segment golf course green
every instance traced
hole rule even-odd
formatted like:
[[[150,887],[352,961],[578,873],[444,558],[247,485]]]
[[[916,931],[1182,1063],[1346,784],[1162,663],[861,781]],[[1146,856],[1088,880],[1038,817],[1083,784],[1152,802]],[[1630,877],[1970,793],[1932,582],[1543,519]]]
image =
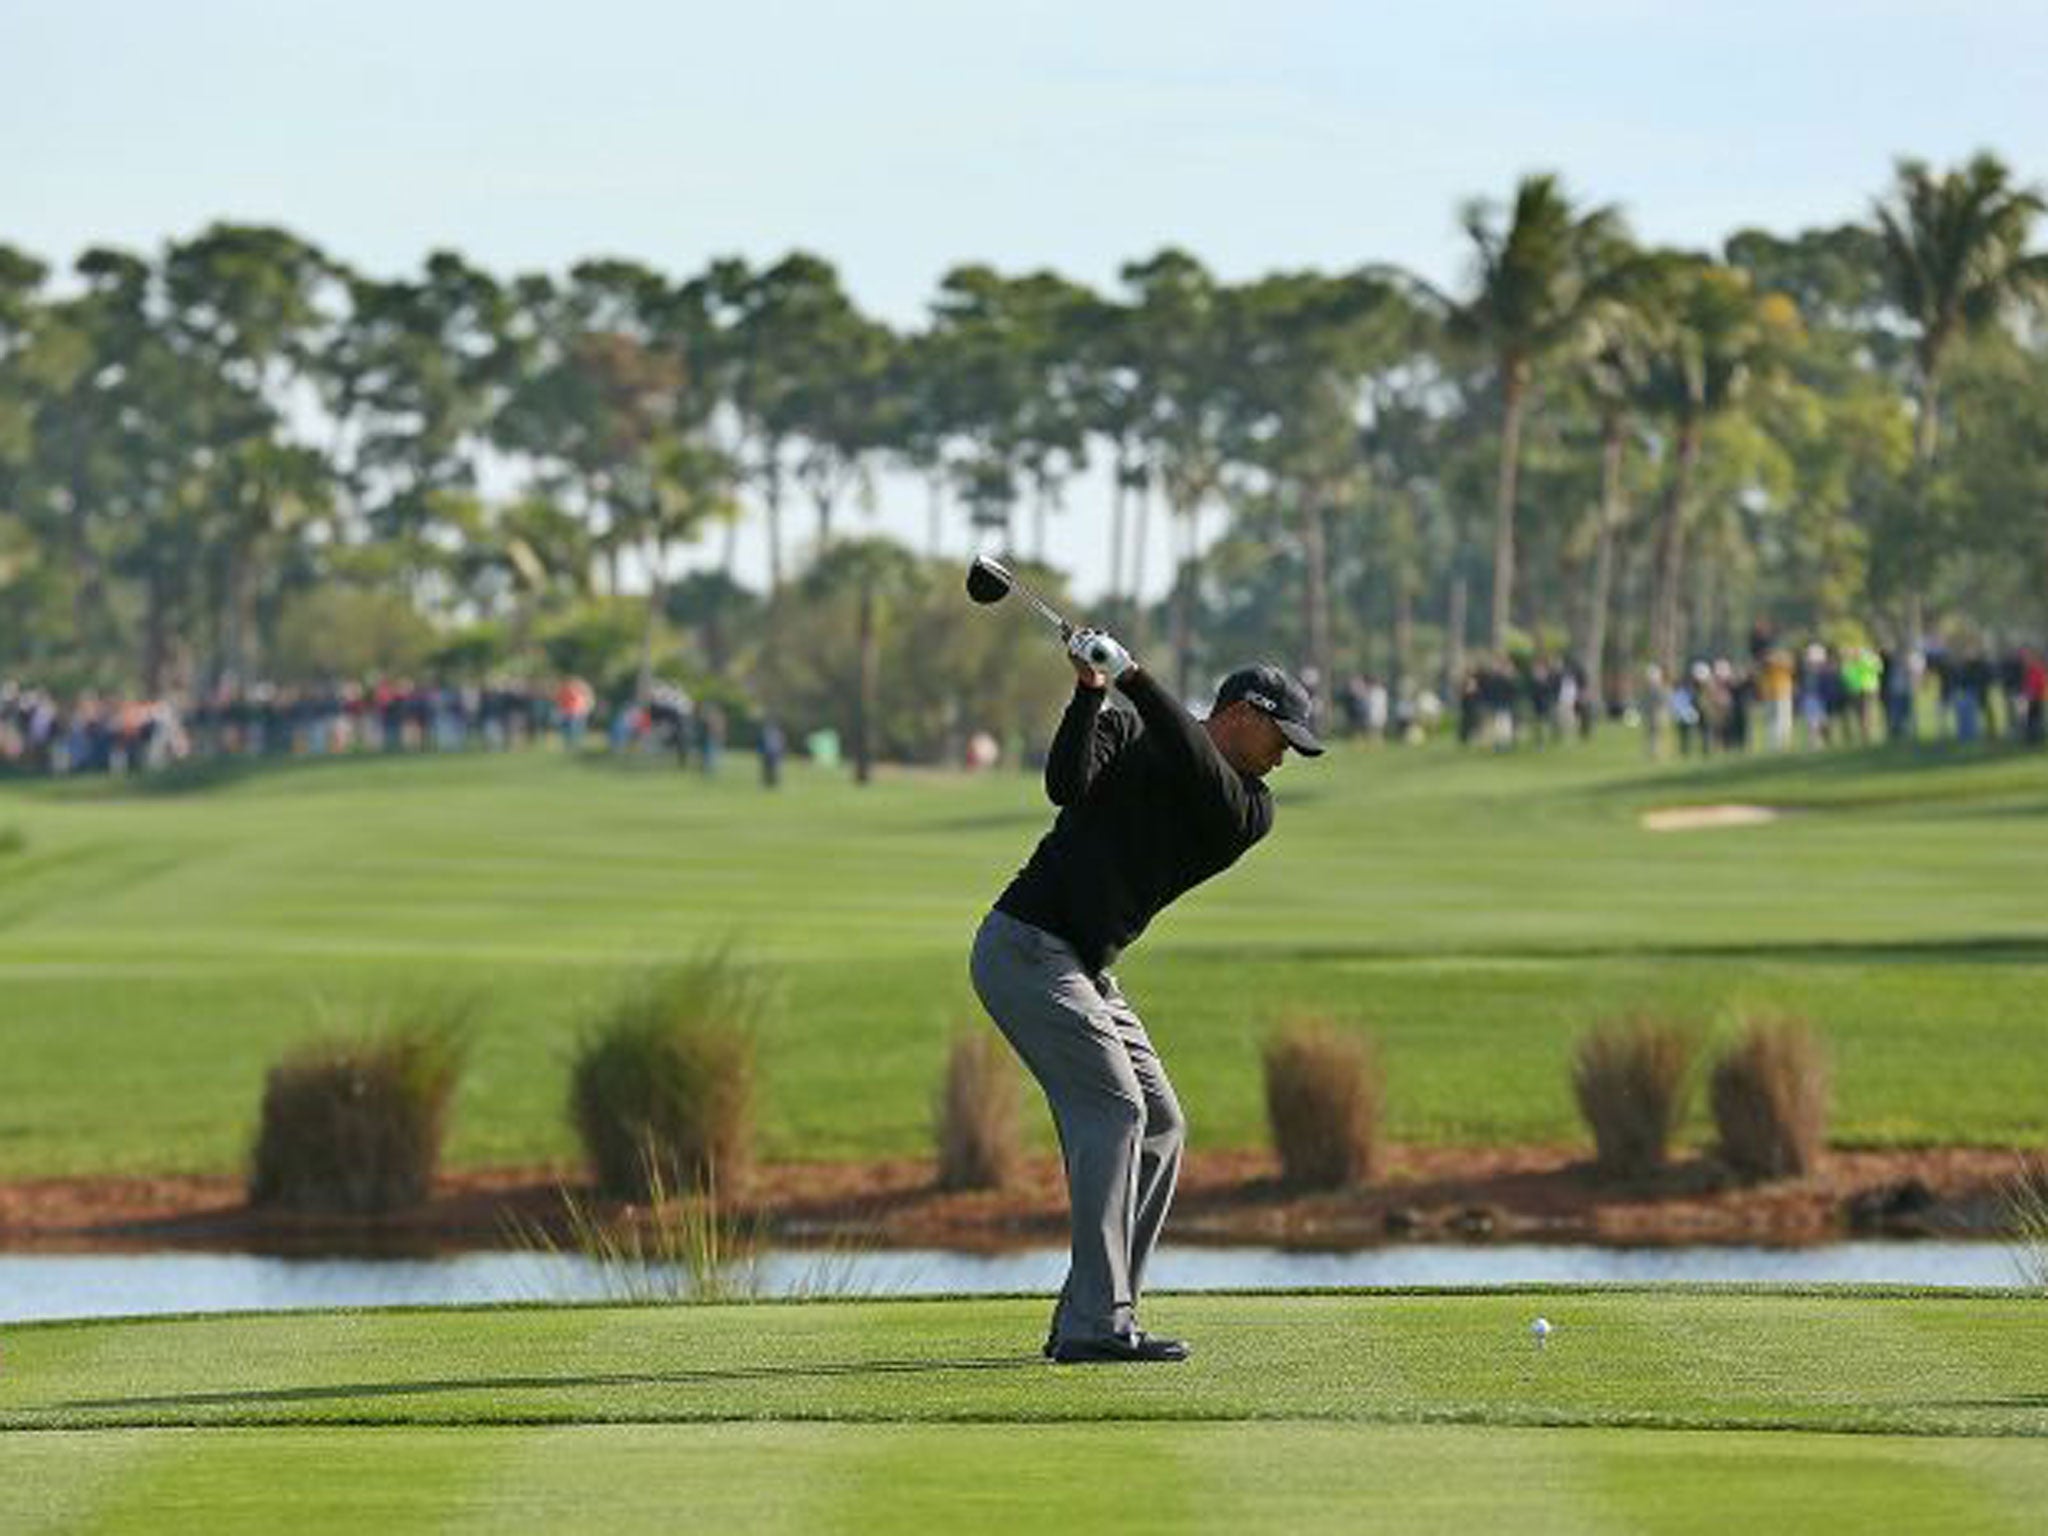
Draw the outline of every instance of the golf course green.
[[[103,782],[0,784],[0,825],[17,833],[0,859],[0,1178],[235,1171],[247,1152],[264,1068],[296,1040],[365,1028],[402,999],[452,991],[480,999],[482,1017],[448,1152],[452,1165],[530,1164],[574,1155],[562,1105],[576,1036],[639,967],[727,941],[775,968],[787,1003],[762,1040],[761,1150],[769,1159],[921,1154],[948,1033],[979,1017],[964,972],[973,925],[1050,818],[1033,776],[890,772],[865,790],[824,771],[798,771],[771,796],[736,758],[715,781],[667,765],[532,753],[331,760],[177,778],[138,788]],[[1563,1142],[1580,1136],[1564,1067],[1573,1037],[1600,1017],[1647,1009],[1723,1030],[1745,1009],[1803,1014],[1825,1034],[1835,1059],[1834,1140],[1844,1144],[2037,1144],[2048,1138],[2048,757],[1979,745],[1654,765],[1618,730],[1590,746],[1512,754],[1345,748],[1277,774],[1278,826],[1270,842],[1167,913],[1118,969],[1166,1052],[1200,1149],[1262,1143],[1257,1044],[1278,1018],[1320,1014],[1376,1033],[1388,1067],[1390,1134],[1437,1144]],[[1680,832],[1646,831],[1645,810],[1722,802],[1779,808],[1773,824]]]
[[[2035,1297],[1877,1292],[1658,1291],[1221,1295],[1154,1298],[1152,1322],[1196,1340],[1187,1365],[1137,1368],[1052,1367],[1029,1350],[1044,1303],[1015,1299],[304,1314],[23,1326],[0,1336],[0,1473],[8,1532],[181,1532],[475,1529],[944,1531],[979,1521],[1003,1531],[1571,1531],[2028,1532],[2048,1497],[2048,1304]],[[1528,1330],[1540,1308],[1555,1328],[1540,1350]]]

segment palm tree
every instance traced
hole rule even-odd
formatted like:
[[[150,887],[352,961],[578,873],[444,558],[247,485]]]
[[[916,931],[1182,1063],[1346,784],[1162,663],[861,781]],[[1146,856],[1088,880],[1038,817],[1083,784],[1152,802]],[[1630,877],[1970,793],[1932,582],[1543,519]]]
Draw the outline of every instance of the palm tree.
[[[1915,329],[1916,495],[1924,527],[1929,478],[1938,453],[1942,375],[1956,340],[1996,323],[2018,301],[2048,294],[2048,255],[2025,250],[2033,225],[2048,207],[2037,189],[2013,186],[2008,168],[1994,156],[1981,152],[1960,169],[1937,174],[1919,160],[1900,160],[1890,198],[1874,205],[1892,301]],[[1917,639],[1920,626],[1918,590],[1908,594],[1908,638]]]
[[[1648,380],[1655,325],[1647,297],[1614,295],[1596,307],[1589,318],[1577,364],[1578,381],[1600,422],[1601,477],[1596,519],[1593,567],[1581,657],[1586,670],[1590,707],[1597,709],[1604,697],[1604,657],[1614,575],[1616,535],[1626,518],[1624,472],[1627,441]]]
[[[669,586],[665,598],[665,614],[670,622],[694,632],[706,666],[714,675],[727,672],[741,633],[757,620],[762,604],[760,597],[721,569],[713,568],[687,573]]]
[[[594,544],[588,525],[556,501],[544,495],[527,494],[499,508],[489,533],[496,560],[509,571],[515,587],[523,596],[522,606],[558,591],[578,600],[594,593]]]
[[[1477,200],[1464,208],[1460,222],[1475,248],[1476,282],[1473,297],[1449,310],[1452,337],[1485,349],[1494,364],[1501,401],[1501,446],[1497,480],[1491,643],[1496,652],[1505,648],[1512,617],[1516,559],[1516,502],[1522,428],[1529,390],[1539,367],[1577,336],[1607,289],[1627,232],[1617,211],[1608,205],[1581,211],[1552,174],[1536,174],[1522,178],[1503,225],[1493,204]]]
[[[652,693],[654,637],[667,600],[669,558],[675,546],[693,541],[708,523],[734,516],[738,467],[720,450],[703,441],[666,430],[652,439],[624,481],[623,527],[637,543],[649,579],[636,696],[645,701]]]
[[[1771,372],[1800,328],[1796,308],[1784,295],[1757,295],[1746,272],[1698,257],[1669,255],[1656,260],[1658,298],[1652,302],[1656,341],[1645,376],[1644,394],[1672,430],[1671,471],[1655,541],[1651,638],[1653,655],[1669,676],[1678,662],[1681,641],[1679,607],[1683,576],[1685,541],[1694,485],[1708,426],[1741,403],[1757,376]]]
[[[2025,250],[2034,221],[2048,208],[2037,189],[2012,185],[2007,167],[1991,154],[1979,154],[1963,167],[1937,176],[1922,161],[1901,160],[1890,201],[1875,204],[1892,300],[1916,329],[1916,451],[1923,464],[1931,461],[1938,445],[1939,393],[1944,366],[1956,339],[1996,322],[2018,300],[2048,293],[2048,255]]]
[[[855,601],[855,640],[857,679],[850,703],[855,782],[870,783],[875,752],[878,709],[880,626],[892,599],[917,581],[917,563],[907,550],[885,537],[871,536],[839,540],[821,550],[804,583],[810,595],[822,599],[850,591]]]

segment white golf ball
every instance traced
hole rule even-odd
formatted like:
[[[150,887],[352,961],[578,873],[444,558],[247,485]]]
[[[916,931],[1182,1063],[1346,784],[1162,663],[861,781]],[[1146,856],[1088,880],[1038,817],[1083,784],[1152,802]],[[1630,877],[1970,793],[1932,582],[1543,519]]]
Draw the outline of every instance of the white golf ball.
[[[1552,1326],[1546,1318],[1538,1317],[1531,1323],[1530,1328],[1531,1335],[1539,1346],[1545,1343],[1552,1331]]]

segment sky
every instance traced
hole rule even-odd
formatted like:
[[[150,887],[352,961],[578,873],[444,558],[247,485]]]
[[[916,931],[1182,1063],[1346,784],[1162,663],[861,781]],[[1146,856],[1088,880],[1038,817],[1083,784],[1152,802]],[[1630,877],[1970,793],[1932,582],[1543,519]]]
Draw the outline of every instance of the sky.
[[[1577,196],[1618,205],[1643,240],[1709,249],[1744,225],[1787,231],[1864,216],[1902,153],[1944,164],[1990,147],[2028,180],[2048,179],[2048,7],[2037,0],[1790,0],[1661,5],[1617,0],[1454,0],[1401,4],[1194,0],[687,4],[687,0],[358,0],[322,6],[281,0],[0,0],[0,239],[63,266],[93,243],[149,250],[219,219],[282,224],[372,274],[399,276],[442,247],[509,275],[603,254],[637,257],[681,277],[722,253],[764,260],[801,246],[834,260],[858,301],[897,325],[916,324],[942,274],[965,260],[1012,270],[1046,267],[1109,288],[1123,263],[1178,244],[1233,281],[1277,269],[1395,261],[1451,286],[1464,274],[1455,212],[1468,197],[1505,198],[1520,174],[1553,169]],[[1089,483],[1053,535],[1082,593],[1105,580],[1100,484]],[[922,491],[884,481],[878,525],[923,542]],[[742,574],[758,576],[764,555],[751,531],[741,546]],[[1157,586],[1166,565],[1162,538],[1147,564]]]

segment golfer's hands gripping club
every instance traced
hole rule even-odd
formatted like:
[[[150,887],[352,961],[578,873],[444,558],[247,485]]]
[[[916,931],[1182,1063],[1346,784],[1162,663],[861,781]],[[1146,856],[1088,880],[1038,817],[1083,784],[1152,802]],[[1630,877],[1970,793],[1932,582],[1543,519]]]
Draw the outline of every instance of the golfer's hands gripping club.
[[[1133,660],[1124,646],[1110,635],[1093,629],[1082,628],[1073,632],[1066,643],[1069,655],[1082,682],[1092,687],[1101,688],[1119,678],[1133,666]]]

